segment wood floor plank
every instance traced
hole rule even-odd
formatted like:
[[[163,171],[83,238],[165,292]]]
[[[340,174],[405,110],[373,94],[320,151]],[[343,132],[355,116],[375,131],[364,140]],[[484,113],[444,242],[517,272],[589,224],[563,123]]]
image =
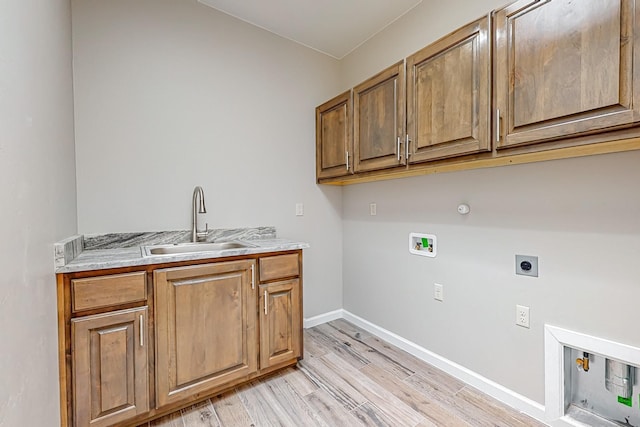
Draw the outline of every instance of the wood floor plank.
[[[329,352],[329,350],[326,345],[324,345],[312,336],[308,328],[303,335],[304,351],[304,358],[311,355],[319,357]]]
[[[357,326],[343,319],[337,319],[333,321],[327,323],[335,328],[340,330],[355,339],[364,340],[374,335]]]
[[[434,387],[432,380],[427,380],[418,373],[404,381],[426,395],[446,406],[460,418],[473,425],[479,427],[511,427],[502,420],[496,418],[485,410],[485,408],[481,408],[469,402],[465,401],[462,397],[442,392],[438,387]]]
[[[370,363],[364,354],[352,348],[349,343],[345,344],[345,343],[335,339],[327,330],[324,325],[320,325],[308,330],[308,334],[321,345],[329,350],[329,351],[338,355],[357,369]]]
[[[183,421],[186,427],[221,427],[221,423],[220,423],[213,407],[209,399],[205,401],[195,404],[181,411]]]
[[[332,339],[334,346],[348,346],[352,351],[362,355],[371,363],[375,364],[392,373],[400,379],[404,379],[414,374],[414,371],[405,366],[397,360],[379,351],[365,342],[355,337],[357,333],[355,328],[350,328],[348,332],[332,323],[318,326],[317,330],[324,334],[327,339]]]
[[[372,336],[365,339],[365,343],[369,345],[390,358],[396,360],[403,365],[415,372],[421,374],[428,379],[432,379],[432,384],[435,388],[440,389],[446,392],[453,394],[465,387],[464,383],[439,369],[423,361],[375,336]]]
[[[295,425],[293,420],[288,417],[287,412],[280,407],[278,403],[271,395],[264,384],[259,381],[253,381],[245,385],[238,387],[237,391],[240,399],[251,418],[256,421],[256,426],[290,426]]]
[[[540,423],[534,419],[513,409],[506,405],[470,387],[466,387],[458,392],[456,396],[477,407],[499,420],[503,421],[505,425],[516,427],[536,426],[543,427],[545,424]]]
[[[342,372],[336,372],[330,367],[320,358],[309,356],[299,363],[300,369],[312,382],[325,391],[342,406],[348,410],[351,410],[367,401],[368,400],[345,379]]]
[[[311,408],[330,426],[351,426],[356,427],[365,425],[350,411],[349,411],[328,393],[324,389],[319,389],[314,392],[305,396],[304,399]]]
[[[459,417],[438,401],[428,397],[406,383],[398,379],[389,373],[374,365],[368,365],[360,370],[373,380],[392,393],[407,405],[427,419],[431,425],[446,427],[469,427],[473,425]]]
[[[182,416],[180,411],[175,412],[161,418],[151,421],[150,424],[151,427],[190,427],[185,425],[183,421]]]
[[[399,427],[401,426],[414,427],[414,424],[402,423],[398,424],[398,421],[390,418],[381,410],[373,404],[368,402],[350,411],[364,426],[371,427]]]
[[[388,417],[398,425],[409,425],[414,426],[426,419],[396,397],[388,390],[381,386],[359,370],[350,365],[343,359],[332,352],[320,358],[336,372],[340,372],[343,378],[348,378],[349,383],[368,399],[367,400],[375,405]]]
[[[305,375],[301,372],[299,366],[293,366],[295,367],[288,368],[277,375],[281,377],[295,390],[297,394],[301,396],[305,396],[319,389],[320,388]]]
[[[232,391],[215,397],[211,399],[212,404],[220,421],[223,426],[251,426],[256,424],[248,413],[245,408],[236,392]]]
[[[305,400],[299,395],[295,391],[281,376],[273,376],[265,380],[264,384],[267,390],[271,393],[272,397],[287,414],[290,420],[294,420],[295,425],[306,426],[331,427],[308,406]]]

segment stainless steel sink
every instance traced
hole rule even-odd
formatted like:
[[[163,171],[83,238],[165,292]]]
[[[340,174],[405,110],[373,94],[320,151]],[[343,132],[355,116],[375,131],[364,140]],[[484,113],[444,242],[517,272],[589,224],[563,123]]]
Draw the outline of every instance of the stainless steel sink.
[[[205,252],[220,252],[229,250],[255,247],[256,246],[245,242],[233,241],[228,242],[210,243],[186,243],[172,244],[158,245],[142,246],[142,255],[146,257],[151,256],[170,255]]]

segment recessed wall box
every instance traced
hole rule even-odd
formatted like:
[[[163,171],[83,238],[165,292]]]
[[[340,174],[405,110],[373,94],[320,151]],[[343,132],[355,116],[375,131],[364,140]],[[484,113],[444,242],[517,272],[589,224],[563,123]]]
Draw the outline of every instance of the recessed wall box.
[[[409,252],[413,254],[418,255],[430,257],[435,257],[437,252],[437,239],[435,235],[418,233],[410,233],[409,238]]]

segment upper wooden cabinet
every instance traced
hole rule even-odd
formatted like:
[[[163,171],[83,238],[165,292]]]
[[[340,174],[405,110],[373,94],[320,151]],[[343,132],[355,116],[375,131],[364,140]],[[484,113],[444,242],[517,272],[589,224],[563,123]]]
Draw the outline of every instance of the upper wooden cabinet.
[[[406,80],[402,61],[353,88],[354,174],[346,174],[344,163],[339,174],[330,175],[320,168],[317,176],[318,182],[343,184],[443,172],[496,166],[640,149],[640,4],[640,0],[519,0],[455,31],[406,58]],[[344,122],[324,120],[323,125],[336,128],[325,133],[343,133]],[[318,153],[326,151],[324,139],[318,136]]]
[[[352,162],[351,158],[353,149],[352,130],[352,98],[351,91],[347,91],[316,108],[316,175],[318,179],[338,177],[348,175],[353,172]]]
[[[354,105],[354,167],[356,172],[376,170],[405,164],[405,157],[401,147],[405,140],[405,70],[403,60],[355,87],[353,91]]]
[[[410,162],[413,163],[490,150],[491,73],[490,48],[490,17],[487,16],[454,32],[407,58],[407,125],[410,142]]]
[[[520,0],[498,11],[495,16],[495,37],[496,133],[497,149],[599,132],[606,129],[631,125],[639,119],[640,108],[640,57],[639,32],[636,27],[640,21],[640,10],[633,0],[557,0],[549,1]]]

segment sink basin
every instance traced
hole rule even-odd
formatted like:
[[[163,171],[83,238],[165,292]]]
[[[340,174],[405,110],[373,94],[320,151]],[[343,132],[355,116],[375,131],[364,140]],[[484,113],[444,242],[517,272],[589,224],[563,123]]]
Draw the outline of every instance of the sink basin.
[[[220,252],[235,249],[250,248],[255,246],[248,243],[235,241],[228,241],[230,242],[209,243],[205,242],[201,243],[185,243],[162,245],[142,246],[142,256],[172,255],[190,253],[209,252]]]

